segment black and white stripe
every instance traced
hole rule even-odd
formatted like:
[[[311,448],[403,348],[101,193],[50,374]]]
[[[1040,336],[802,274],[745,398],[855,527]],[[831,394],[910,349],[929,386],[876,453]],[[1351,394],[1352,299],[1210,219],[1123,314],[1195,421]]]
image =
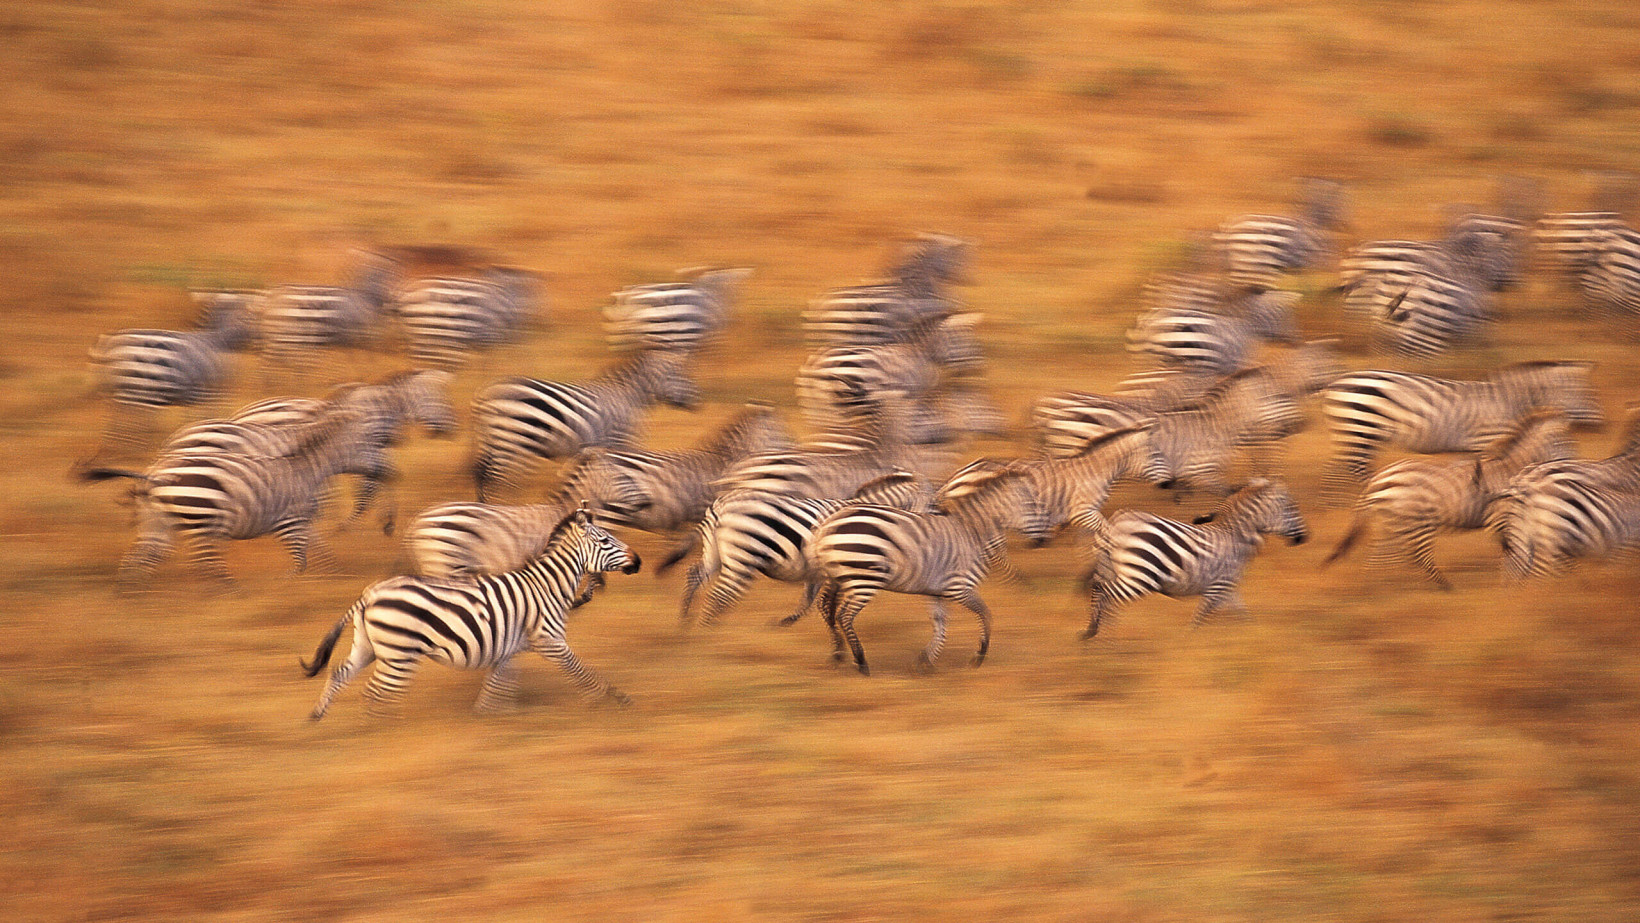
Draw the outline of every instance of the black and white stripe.
[[[489,267],[475,275],[422,278],[407,285],[396,299],[394,310],[402,324],[409,357],[416,367],[453,370],[465,364],[472,353],[516,340],[531,317],[542,317],[544,305],[539,277],[531,271],[509,267]]]
[[[1323,566],[1342,558],[1376,524],[1378,534],[1369,563],[1375,567],[1401,561],[1419,569],[1426,579],[1449,591],[1452,586],[1433,559],[1433,540],[1440,532],[1477,530],[1486,526],[1488,506],[1501,495],[1515,476],[1527,467],[1569,457],[1573,448],[1565,418],[1555,411],[1541,411],[1525,417],[1513,432],[1487,447],[1475,459],[1441,462],[1410,458],[1391,464],[1372,477],[1357,500],[1350,528]]]
[[[970,246],[966,241],[948,235],[923,233],[907,243],[885,282],[835,290],[815,300],[801,317],[806,341],[812,349],[877,345],[901,342],[910,328],[930,317],[954,313],[958,308],[947,292],[949,286],[967,281]]]
[[[681,353],[647,350],[624,359],[595,378],[579,383],[550,382],[527,378],[511,378],[487,385],[473,401],[473,422],[476,451],[473,471],[479,499],[484,501],[496,486],[509,486],[533,459],[564,459],[589,446],[623,449],[632,447],[642,413],[657,402],[692,410],[699,402],[699,388],[686,371],[687,357]]]
[[[152,438],[152,420],[158,407],[203,404],[219,399],[232,368],[230,353],[250,345],[255,333],[254,313],[261,299],[260,292],[195,292],[194,299],[202,305],[198,331],[131,329],[99,337],[89,354],[101,390],[112,403],[104,443],[105,449],[131,450]]]
[[[1192,525],[1138,511],[1126,510],[1113,513],[1093,539],[1093,562],[1084,579],[1090,594],[1090,620],[1082,637],[1093,638],[1121,605],[1155,592],[1174,598],[1202,597],[1192,624],[1198,626],[1221,608],[1245,609],[1237,589],[1246,567],[1262,545],[1266,534],[1281,534],[1297,545],[1307,539],[1307,527],[1287,487],[1279,481],[1257,478],[1227,498],[1215,512]]]
[[[119,564],[122,580],[151,575],[179,539],[192,547],[194,567],[206,576],[226,583],[228,574],[218,548],[219,542],[277,535],[289,550],[298,572],[305,570],[310,546],[316,545],[313,527],[328,480],[350,466],[360,434],[358,413],[338,412],[300,429],[289,454],[273,457],[216,452],[164,456],[146,472],[96,467],[80,472],[83,479],[93,481],[125,476],[137,480],[138,540]]]
[[[856,495],[847,499],[821,499],[746,490],[729,491],[715,498],[700,522],[693,540],[680,543],[659,566],[662,572],[690,553],[698,544],[702,557],[688,569],[680,610],[681,625],[690,625],[693,603],[703,586],[707,594],[699,614],[700,624],[708,627],[740,601],[751,582],[760,575],[784,582],[805,583],[805,594],[796,609],[781,622],[788,625],[798,620],[813,603],[818,589],[807,547],[815,525],[836,510],[851,504],[872,503],[911,509],[926,509],[933,495],[925,480],[908,471],[895,471],[864,484]]]
[[[1266,291],[1255,293],[1231,305],[1208,308],[1177,306],[1160,306],[1144,313],[1128,334],[1128,350],[1150,358],[1163,367],[1226,376],[1249,366],[1262,343],[1298,343],[1298,332],[1293,310],[1300,297],[1296,292]]]
[[[953,390],[972,394],[984,364],[982,350],[975,330],[983,315],[968,313],[946,316],[930,316],[907,327],[902,343],[824,348],[811,354],[799,371],[795,384],[800,407],[810,425],[821,429],[854,422],[886,391],[899,392],[909,404],[934,412]]]
[[[1558,409],[1577,427],[1600,426],[1604,418],[1589,378],[1592,365],[1586,362],[1540,361],[1505,366],[1484,380],[1453,380],[1405,372],[1370,370],[1348,374],[1333,382],[1322,394],[1323,408],[1336,450],[1323,482],[1327,497],[1338,500],[1353,494],[1366,479],[1371,459],[1381,447],[1395,445],[1413,453],[1476,452],[1514,427],[1522,417],[1537,409]]]
[[[586,510],[577,510],[561,520],[542,554],[522,570],[477,578],[447,580],[422,577],[394,577],[371,586],[321,641],[312,664],[302,664],[307,676],[315,676],[327,665],[344,628],[354,626],[350,656],[334,669],[310,718],[320,720],[345,686],[363,667],[378,663],[365,692],[375,710],[398,700],[423,660],[489,672],[475,708],[484,712],[511,706],[517,693],[515,656],[530,650],[557,664],[590,701],[606,696],[624,705],[630,700],[577,658],[566,641],[564,616],[578,597],[578,589],[584,575],[617,571],[637,573],[642,561],[626,545],[599,526]]]
[[[1232,489],[1226,476],[1238,450],[1246,450],[1257,466],[1271,465],[1270,452],[1277,442],[1300,431],[1305,423],[1298,397],[1284,379],[1265,367],[1253,367],[1227,377],[1196,402],[1158,413],[1151,441],[1154,452],[1153,471],[1145,476],[1167,488],[1198,489],[1224,496]]]
[[[1248,215],[1225,222],[1215,236],[1216,245],[1221,249],[1227,278],[1232,285],[1242,288],[1266,289],[1274,286],[1283,274],[1312,267],[1330,251],[1330,233],[1342,225],[1344,218],[1344,195],[1342,185],[1330,180],[1310,179],[1305,182],[1299,205],[1299,214],[1291,216]]]
[[[989,649],[992,615],[976,589],[998,556],[1005,533],[1018,532],[1037,542],[1047,538],[1048,518],[1020,467],[1003,465],[982,478],[955,476],[958,488],[941,488],[931,512],[915,512],[873,504],[844,507],[816,525],[810,545],[815,569],[821,583],[820,603],[834,641],[834,660],[843,660],[845,641],[861,674],[870,672],[853,622],[863,607],[882,590],[930,597],[933,637],[917,661],[922,668],[932,668],[943,647],[946,634],[945,600],[960,602],[980,619],[981,635],[973,665],[982,663]]]
[[[633,286],[615,293],[611,304],[604,309],[606,331],[611,348],[618,352],[649,350],[680,350],[692,354],[711,343],[727,325],[740,288],[751,274],[750,269],[719,269],[715,270],[684,270],[679,275],[692,276],[686,281]]]
[[[315,367],[322,350],[363,347],[375,341],[381,331],[386,301],[382,292],[327,285],[286,285],[269,290],[263,303],[260,319],[261,345],[265,379],[275,379],[287,375],[303,376]]]

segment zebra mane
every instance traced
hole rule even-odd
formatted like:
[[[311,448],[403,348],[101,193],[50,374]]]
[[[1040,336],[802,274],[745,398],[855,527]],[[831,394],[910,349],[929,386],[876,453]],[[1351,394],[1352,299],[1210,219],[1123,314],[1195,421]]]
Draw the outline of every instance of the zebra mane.
[[[1224,518],[1226,514],[1243,505],[1252,497],[1270,488],[1276,483],[1272,478],[1256,477],[1236,489],[1229,495],[1214,509],[1195,518],[1192,522],[1197,525],[1204,525],[1214,523]]]
[[[1194,401],[1163,411],[1164,414],[1196,413],[1213,409],[1220,403],[1236,388],[1244,382],[1259,378],[1268,378],[1272,371],[1264,365],[1245,367],[1225,377]]]
[[[940,514],[950,513],[950,503],[979,495],[995,489],[1026,474],[1027,468],[1017,461],[983,457],[972,462],[957,471],[936,492],[933,502],[933,511]]]
[[[726,454],[744,442],[748,433],[763,421],[773,418],[776,426],[780,425],[773,405],[763,401],[748,401],[740,412],[723,425],[720,429],[703,440],[697,447],[701,451],[714,454]]]
[[[543,551],[538,557],[544,556],[561,542],[573,523],[592,524],[594,521],[592,512],[584,505],[570,510],[553,528],[543,546]]]

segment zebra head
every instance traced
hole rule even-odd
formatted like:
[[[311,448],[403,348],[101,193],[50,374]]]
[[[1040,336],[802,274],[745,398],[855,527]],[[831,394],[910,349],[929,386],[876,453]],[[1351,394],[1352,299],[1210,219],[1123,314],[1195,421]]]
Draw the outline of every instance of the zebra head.
[[[212,333],[219,347],[231,351],[246,349],[254,343],[257,333],[256,316],[264,299],[264,293],[259,291],[237,290],[191,292],[191,298],[201,307],[196,323],[202,329]]]
[[[1282,535],[1295,545],[1304,543],[1308,537],[1307,525],[1286,485],[1277,479],[1255,478],[1230,496],[1215,511],[1197,519],[1197,523],[1214,522],[1255,543],[1268,533]]]
[[[654,399],[669,406],[691,411],[698,409],[701,398],[700,388],[687,368],[689,357],[685,352],[669,350],[648,350],[641,354],[638,361],[648,374],[648,391]]]
[[[917,297],[938,297],[945,285],[964,284],[969,281],[968,266],[970,259],[970,245],[962,239],[946,234],[924,232],[906,242],[900,259],[891,272],[894,279],[908,294]]]
[[[1033,466],[1030,462],[981,458],[958,470],[936,491],[932,505],[933,512],[954,516],[979,534],[992,534],[1010,531],[1020,533],[1035,547],[1048,542],[1055,525],[1048,509],[1033,486],[1030,476]]]
[[[587,572],[602,573],[618,571],[624,574],[635,574],[641,569],[641,558],[627,545],[597,523],[591,510],[583,506],[571,512],[555,528],[547,544],[549,550],[564,542],[571,543],[581,556],[582,565]]]

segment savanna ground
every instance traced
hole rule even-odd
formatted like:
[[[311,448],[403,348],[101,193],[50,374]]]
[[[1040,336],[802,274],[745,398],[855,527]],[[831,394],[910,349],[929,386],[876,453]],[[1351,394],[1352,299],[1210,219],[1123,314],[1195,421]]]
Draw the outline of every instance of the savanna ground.
[[[1624,2],[1272,3],[1202,0],[873,4],[824,0],[134,3],[10,3],[1,11],[0,176],[4,537],[0,903],[8,920],[433,919],[1630,920],[1640,913],[1640,663],[1631,565],[1590,565],[1558,580],[1504,587],[1485,539],[1443,542],[1459,591],[1446,595],[1350,562],[1318,570],[1346,520],[1314,503],[1326,442],[1314,429],[1294,441],[1289,469],[1317,540],[1269,547],[1245,582],[1253,619],[1188,630],[1189,603],[1152,599],[1134,605],[1097,646],[1074,640],[1086,617],[1070,548],[1019,553],[1029,587],[990,586],[997,640],[983,669],[960,667],[976,633],[957,619],[945,670],[920,677],[910,667],[928,632],[923,602],[885,597],[860,622],[875,676],[833,669],[819,621],[773,630],[796,588],[764,585],[714,632],[677,636],[678,575],[620,578],[570,625],[578,652],[636,698],[631,709],[585,708],[550,666],[530,665],[518,714],[473,717],[478,675],[424,670],[396,722],[367,719],[356,686],[321,725],[304,720],[320,688],[295,666],[363,587],[393,566],[395,542],[365,527],[332,539],[347,573],[296,578],[271,540],[232,548],[237,593],[213,598],[174,560],[146,594],[117,596],[111,576],[133,533],[117,489],[67,481],[103,423],[84,357],[99,332],[186,322],[185,287],[341,280],[346,245],[360,241],[478,244],[550,275],[551,323],[458,379],[458,400],[501,373],[580,378],[606,361],[597,314],[611,290],[703,263],[755,266],[729,339],[701,368],[709,408],[653,416],[653,442],[681,446],[753,395],[790,407],[799,309],[817,292],[876,274],[901,233],[944,229],[977,243],[971,305],[985,312],[995,397],[1016,417],[1045,389],[1108,386],[1133,368],[1122,340],[1144,274],[1178,255],[1189,232],[1235,214],[1284,208],[1298,175],[1338,176],[1354,197],[1352,237],[1433,236],[1442,203],[1487,200],[1498,174],[1544,178],[1552,208],[1582,205],[1586,168],[1640,168],[1640,11]],[[1569,294],[1536,277],[1506,297],[1494,341],[1429,368],[1463,376],[1526,357],[1592,359],[1609,413],[1637,394],[1634,349],[1581,318]],[[469,495],[464,444],[413,438],[402,451],[402,510]],[[1340,330],[1327,272],[1300,277],[1308,335]],[[252,357],[225,409],[266,393]],[[349,378],[398,368],[394,355],[359,354]],[[987,440],[964,453],[1007,452],[1021,444]],[[666,543],[635,538],[652,560]],[[1158,502],[1135,489],[1116,504]]]

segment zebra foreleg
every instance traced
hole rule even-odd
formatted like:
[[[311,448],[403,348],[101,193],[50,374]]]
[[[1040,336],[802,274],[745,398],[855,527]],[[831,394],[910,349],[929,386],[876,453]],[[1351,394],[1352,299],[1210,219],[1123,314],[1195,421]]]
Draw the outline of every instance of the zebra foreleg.
[[[1113,618],[1116,606],[1116,601],[1103,584],[1096,581],[1090,581],[1090,620],[1080,639],[1085,641],[1093,639],[1108,618]]]
[[[781,627],[785,627],[794,624],[804,616],[815,602],[821,586],[817,580],[811,579],[805,582],[804,595],[794,611],[790,614],[778,620],[775,624]]]
[[[1435,583],[1443,591],[1451,592],[1453,587],[1435,562],[1433,554],[1433,542],[1435,535],[1435,528],[1426,524],[1421,524],[1403,533],[1401,537],[1406,558],[1420,570],[1428,581]]]
[[[562,639],[551,638],[541,642],[534,649],[544,657],[558,666],[582,692],[583,699],[591,704],[606,696],[623,707],[632,703],[629,696],[604,681],[596,671],[581,662]]]
[[[1193,629],[1201,627],[1215,613],[1224,609],[1240,611],[1244,620],[1251,620],[1234,585],[1222,585],[1209,588],[1204,594],[1191,623]]]
[[[693,605],[696,595],[705,579],[704,567],[698,562],[687,568],[685,576],[685,585],[681,601],[679,614],[680,630],[687,630],[691,623],[690,611]]]
[[[294,572],[300,574],[306,572],[310,563],[310,557],[322,572],[333,573],[340,571],[340,562],[325,543],[320,540],[314,532],[311,520],[303,519],[282,524],[274,530],[293,560]]]

